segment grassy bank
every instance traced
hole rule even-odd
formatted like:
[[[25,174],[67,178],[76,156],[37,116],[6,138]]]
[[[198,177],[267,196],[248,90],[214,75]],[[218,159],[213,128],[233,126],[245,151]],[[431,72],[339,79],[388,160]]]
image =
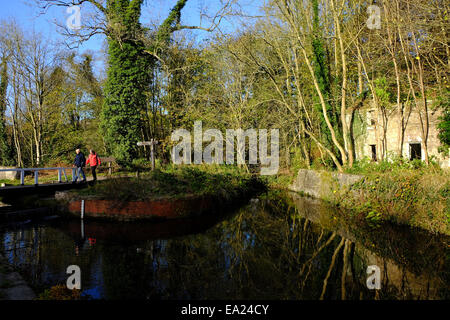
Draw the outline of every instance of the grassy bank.
[[[165,198],[179,198],[193,195],[197,196],[206,195],[216,196],[225,199],[230,199],[248,193],[264,186],[261,181],[242,170],[236,167],[230,166],[218,166],[207,165],[203,166],[169,166],[145,173],[141,173],[139,178],[132,177],[110,179],[100,182],[93,186],[81,190],[73,191],[82,196],[94,196],[99,199],[118,199],[122,201],[132,201],[147,200]]]
[[[344,208],[351,209],[348,214],[359,219],[364,219],[371,223],[386,221],[418,227],[437,233],[450,234],[450,176],[447,171],[427,168],[420,169],[409,169],[365,173],[365,179],[351,186],[349,191],[346,187],[335,192],[334,204]]]
[[[395,159],[388,161],[374,162],[366,160],[356,162],[354,166],[346,169],[346,173],[362,175],[366,178],[352,186],[335,190],[329,201],[334,205],[343,209],[341,213],[345,219],[353,219],[375,224],[387,221],[399,224],[404,224],[425,229],[434,233],[440,233],[450,235],[450,170],[442,169],[435,164],[426,165],[421,161],[410,161],[402,159]],[[296,175],[291,172],[286,172],[270,179],[270,186],[289,190],[289,185],[293,182]]]

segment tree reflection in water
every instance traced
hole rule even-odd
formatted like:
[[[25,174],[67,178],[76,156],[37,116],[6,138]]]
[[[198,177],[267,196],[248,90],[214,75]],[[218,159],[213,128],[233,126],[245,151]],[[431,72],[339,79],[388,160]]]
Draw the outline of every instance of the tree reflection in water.
[[[81,266],[83,292],[96,298],[117,299],[359,299],[449,298],[449,253],[447,249],[448,238],[435,237],[392,227],[366,231],[364,226],[344,228],[342,224],[333,223],[334,209],[325,207],[312,200],[276,193],[262,196],[223,220],[199,218],[165,224],[115,224],[87,221],[81,229],[79,221],[62,221],[2,228],[0,249],[13,265],[19,268],[29,282],[39,291],[59,283],[65,283],[67,266],[74,264]],[[375,263],[382,269],[382,289],[376,292],[366,289],[366,266]],[[90,243],[87,238],[96,238]]]

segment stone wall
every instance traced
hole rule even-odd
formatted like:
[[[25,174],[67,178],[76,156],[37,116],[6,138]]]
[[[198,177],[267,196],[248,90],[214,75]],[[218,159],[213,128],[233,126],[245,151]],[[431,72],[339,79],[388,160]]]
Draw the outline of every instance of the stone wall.
[[[373,156],[372,146],[376,147],[376,156],[380,159],[381,154],[398,154],[400,144],[401,130],[401,116],[400,109],[393,105],[388,112],[388,118],[384,120],[381,113],[377,113],[375,108],[368,106],[359,111],[359,115],[362,119],[362,128],[354,128],[355,132],[355,148],[357,160],[365,157],[372,158]],[[419,111],[415,108],[411,110],[404,110],[404,139],[402,143],[402,156],[407,159],[411,159],[411,145],[420,144],[421,160],[425,160],[425,155],[421,134],[422,126]],[[434,156],[436,161],[444,168],[450,167],[450,150],[445,154],[440,153],[438,149],[442,145],[438,137],[439,132],[437,126],[440,121],[439,119],[442,114],[440,110],[434,110],[428,109],[429,127],[429,131],[427,141],[429,156]],[[384,146],[382,139],[384,130],[386,133],[386,145]],[[429,106],[432,105],[432,101],[428,101]],[[422,113],[422,121],[426,120]]]
[[[295,180],[289,188],[290,190],[307,194],[314,197],[326,200],[332,198],[334,191],[345,186],[351,185],[361,180],[364,176],[339,173],[334,173],[323,171],[317,171],[304,169],[300,169]]]
[[[0,172],[0,180],[12,180],[19,179],[20,177],[20,173],[17,171]],[[18,169],[15,167],[1,167],[0,165],[0,169]]]

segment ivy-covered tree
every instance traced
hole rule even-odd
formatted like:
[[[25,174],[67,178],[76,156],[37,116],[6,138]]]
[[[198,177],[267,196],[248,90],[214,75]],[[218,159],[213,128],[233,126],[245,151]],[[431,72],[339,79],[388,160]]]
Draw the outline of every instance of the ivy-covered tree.
[[[105,88],[105,100],[102,115],[102,127],[107,148],[119,161],[128,163],[137,156],[137,143],[141,138],[142,119],[141,115],[145,111],[146,101],[146,91],[150,87],[151,76],[150,72],[155,65],[156,60],[155,53],[168,42],[171,34],[179,23],[182,9],[188,0],[180,0],[172,10],[169,16],[160,27],[149,47],[145,46],[143,40],[144,30],[139,21],[143,0],[109,0],[107,7],[110,23],[115,29],[115,36],[108,38],[109,56],[108,76]]]
[[[45,10],[52,5],[62,6],[85,5],[90,6],[96,13],[90,21],[83,21],[83,28],[74,32],[66,27],[61,26],[69,36],[79,43],[87,40],[95,34],[103,33],[107,37],[108,49],[108,62],[107,79],[104,90],[104,102],[101,117],[101,127],[107,149],[120,163],[127,163],[137,156],[137,143],[142,137],[142,115],[145,111],[146,99],[146,93],[150,88],[152,70],[155,66],[158,54],[168,43],[173,32],[187,27],[180,25],[181,11],[189,0],[178,0],[168,17],[156,31],[152,33],[144,29],[140,23],[141,9],[146,0],[40,0],[41,8]]]
[[[141,112],[145,105],[145,92],[149,82],[148,71],[150,64],[149,58],[144,52],[145,47],[141,41],[137,39],[136,34],[143,32],[139,23],[140,11],[140,1],[119,0],[121,1],[108,1],[112,24],[123,26],[123,32],[117,37],[108,39],[109,64],[105,89],[105,98],[102,115],[102,127],[106,144],[111,153],[122,161],[129,161],[136,153],[136,143],[139,139]]]
[[[7,62],[6,58],[3,58],[0,67],[0,162],[2,166],[8,165],[12,164],[11,150],[10,148],[6,131],[6,121],[5,117],[6,107],[6,97],[8,85],[8,75]]]
[[[338,122],[338,117],[337,115],[328,101],[331,97],[331,81],[326,58],[326,48],[323,39],[322,28],[320,24],[319,9],[319,4],[318,0],[311,0],[313,12],[313,21],[312,44],[314,64],[314,71],[321,91],[327,104],[327,110],[328,116],[333,125],[336,126]],[[316,108],[320,116],[321,121],[320,126],[324,136],[324,142],[328,147],[333,148],[333,145],[330,133],[325,122],[324,116],[321,112],[321,107],[319,103],[317,103]]]
[[[448,153],[448,151],[450,147],[450,103],[447,99],[446,101],[443,105],[443,114],[437,127],[438,127],[439,132],[438,137],[442,144],[440,150],[445,153]]]

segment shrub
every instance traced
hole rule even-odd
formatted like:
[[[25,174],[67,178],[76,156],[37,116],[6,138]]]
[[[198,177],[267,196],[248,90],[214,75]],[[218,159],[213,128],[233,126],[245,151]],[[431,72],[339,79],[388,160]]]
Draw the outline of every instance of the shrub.
[[[398,223],[416,226],[435,232],[450,233],[450,176],[443,170],[427,167],[420,167],[420,169],[411,169],[393,170],[382,172],[372,172],[365,175],[365,179],[353,185],[350,191],[354,196],[348,196],[350,190],[342,190],[335,195],[335,202],[346,208],[351,208],[357,213],[356,215],[372,223],[387,220]]]
[[[73,289],[75,290],[70,290],[64,285],[56,285],[48,289],[47,289],[42,293],[41,293],[37,299],[38,300],[80,300],[81,298],[81,290]]]

